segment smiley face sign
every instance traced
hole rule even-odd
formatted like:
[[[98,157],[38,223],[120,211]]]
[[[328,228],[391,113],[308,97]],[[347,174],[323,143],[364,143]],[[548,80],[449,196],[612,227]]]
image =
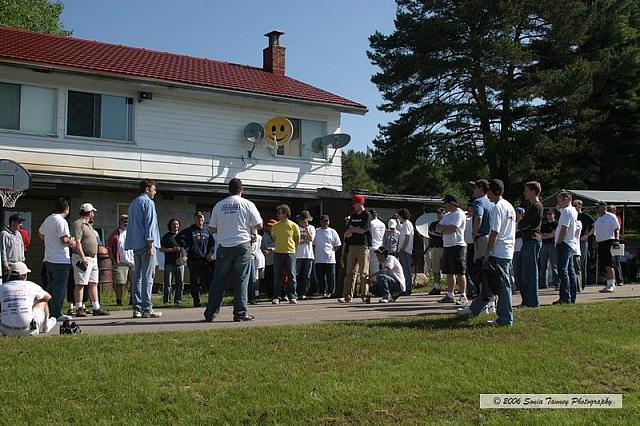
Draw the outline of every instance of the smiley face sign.
[[[293,135],[293,126],[290,120],[285,117],[273,117],[266,123],[264,128],[265,132],[265,139],[268,144],[275,146],[283,146],[290,142]]]

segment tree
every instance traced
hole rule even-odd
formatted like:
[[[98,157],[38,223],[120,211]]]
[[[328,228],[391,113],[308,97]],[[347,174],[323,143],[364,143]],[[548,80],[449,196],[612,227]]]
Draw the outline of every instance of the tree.
[[[349,151],[342,155],[342,168],[343,190],[347,191],[362,190],[373,192],[384,192],[384,185],[372,178],[373,172],[372,173],[373,166],[371,154],[358,151]]]
[[[573,52],[585,39],[589,26],[586,3],[582,1],[518,0],[511,1],[479,0],[397,0],[396,30],[388,36],[377,32],[370,37],[370,60],[382,70],[371,78],[382,93],[385,102],[379,108],[384,111],[401,113],[399,119],[381,128],[380,137],[375,141],[377,165],[383,167],[381,161],[400,158],[409,169],[417,165],[427,171],[436,164],[455,168],[454,183],[460,184],[486,170],[490,176],[502,179],[508,187],[514,166],[522,161],[537,163],[528,153],[539,143],[548,139],[539,126],[546,116],[563,117],[560,111],[545,107],[549,98],[566,99],[582,88],[578,81],[575,85],[560,85],[572,78],[574,68],[561,66],[575,60]],[[572,145],[550,143],[565,156],[573,156],[576,151]]]
[[[65,5],[57,1],[51,3],[46,0],[0,0],[0,25],[15,28],[25,29],[31,31],[63,35],[71,35],[72,32],[64,28],[59,19]]]

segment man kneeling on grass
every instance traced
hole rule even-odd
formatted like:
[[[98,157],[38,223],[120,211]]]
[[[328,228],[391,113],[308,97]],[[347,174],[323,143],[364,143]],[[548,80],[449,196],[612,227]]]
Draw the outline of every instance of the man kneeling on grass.
[[[381,303],[395,302],[401,293],[405,291],[406,283],[402,266],[396,257],[389,255],[388,251],[385,247],[380,247],[375,251],[378,261],[382,265],[382,269],[371,276],[371,279],[374,284],[371,289],[374,294],[382,298],[378,301]],[[364,301],[370,304],[370,296],[366,296]]]
[[[27,274],[32,271],[22,262],[16,262],[10,266],[10,281],[0,287],[0,300],[2,311],[0,326],[0,334],[7,336],[21,336],[36,335],[40,333],[46,333],[52,330],[56,323],[56,317],[48,318],[49,312],[47,302],[51,299],[51,295],[45,291],[38,285],[27,280]]]

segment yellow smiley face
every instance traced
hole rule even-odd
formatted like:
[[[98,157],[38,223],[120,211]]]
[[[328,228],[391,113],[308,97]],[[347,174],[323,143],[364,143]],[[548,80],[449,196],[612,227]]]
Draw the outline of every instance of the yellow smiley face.
[[[278,146],[284,146],[291,140],[293,133],[293,126],[290,120],[285,117],[272,117],[265,125],[265,139],[268,144]]]

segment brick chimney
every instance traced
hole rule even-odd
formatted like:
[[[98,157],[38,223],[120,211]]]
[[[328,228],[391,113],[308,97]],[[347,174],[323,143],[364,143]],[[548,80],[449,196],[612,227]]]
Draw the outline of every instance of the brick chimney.
[[[280,46],[279,41],[280,36],[285,33],[275,30],[264,35],[269,38],[269,46],[263,50],[263,69],[268,72],[278,75],[285,75],[285,48]]]

